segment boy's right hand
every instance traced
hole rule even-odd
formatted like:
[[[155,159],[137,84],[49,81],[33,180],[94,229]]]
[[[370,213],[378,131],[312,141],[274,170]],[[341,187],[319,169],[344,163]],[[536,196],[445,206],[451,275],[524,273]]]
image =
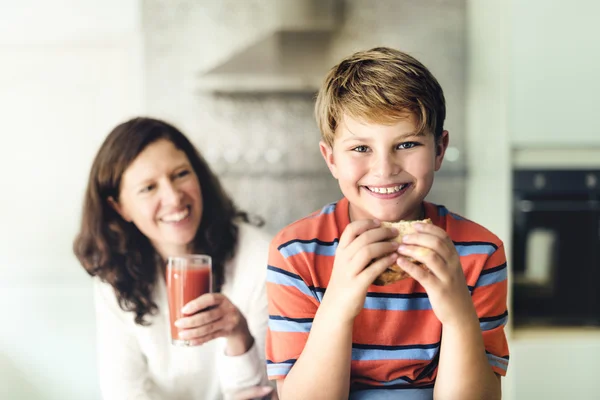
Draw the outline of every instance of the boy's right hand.
[[[338,318],[351,323],[363,308],[368,287],[372,284],[378,275],[395,262],[398,257],[396,251],[399,245],[396,241],[388,241],[398,234],[397,228],[382,228],[380,222],[376,220],[357,220],[348,225],[341,236],[337,249],[332,274],[322,303],[332,304]]]

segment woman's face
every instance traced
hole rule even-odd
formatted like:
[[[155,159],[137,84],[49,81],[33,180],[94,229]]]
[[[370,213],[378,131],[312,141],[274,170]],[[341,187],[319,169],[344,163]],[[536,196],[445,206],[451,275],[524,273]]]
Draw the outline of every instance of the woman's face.
[[[203,207],[200,183],[185,153],[174,146],[172,142],[162,139],[147,146],[123,173],[118,201],[110,200],[111,204],[126,221],[131,222],[149,239],[157,251],[163,258],[186,253],[191,251],[190,245],[194,238],[201,222]]]

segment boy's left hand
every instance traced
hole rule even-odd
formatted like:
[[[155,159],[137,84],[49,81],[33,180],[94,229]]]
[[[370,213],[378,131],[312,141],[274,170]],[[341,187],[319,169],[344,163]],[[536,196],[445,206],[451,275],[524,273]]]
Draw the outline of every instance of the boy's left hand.
[[[431,224],[414,224],[417,233],[404,236],[403,243],[398,250],[399,254],[411,257],[427,266],[428,271],[402,257],[398,258],[397,264],[425,288],[434,312],[443,325],[464,326],[465,322],[477,317],[467,285],[460,261],[460,258],[452,241],[443,229]]]

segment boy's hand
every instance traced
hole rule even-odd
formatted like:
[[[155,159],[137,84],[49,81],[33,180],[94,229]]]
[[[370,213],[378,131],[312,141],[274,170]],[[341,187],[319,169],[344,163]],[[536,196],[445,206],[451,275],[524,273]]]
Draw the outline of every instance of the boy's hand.
[[[347,226],[340,238],[336,253],[331,277],[322,303],[332,304],[339,319],[350,323],[363,308],[366,295],[368,288],[376,278],[382,272],[398,258],[396,251],[399,243],[387,240],[395,237],[399,233],[396,229],[380,227],[380,221],[372,220],[359,220],[351,223]]]
[[[403,243],[398,250],[401,255],[409,256],[425,265],[429,272],[402,257],[397,260],[397,264],[422,285],[426,290],[434,312],[442,324],[459,326],[470,319],[477,318],[474,306],[466,283],[459,256],[453,243],[444,230],[434,225],[426,224],[414,224],[417,233],[404,236]]]

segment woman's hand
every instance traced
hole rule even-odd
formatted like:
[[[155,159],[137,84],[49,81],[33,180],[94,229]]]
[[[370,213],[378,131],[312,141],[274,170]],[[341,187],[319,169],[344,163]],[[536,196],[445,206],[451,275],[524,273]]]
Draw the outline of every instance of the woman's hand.
[[[444,230],[434,225],[428,224],[415,224],[414,226],[418,233],[403,236],[403,243],[398,250],[401,255],[408,256],[422,263],[427,267],[428,271],[401,257],[397,260],[397,264],[422,285],[427,293],[434,312],[443,325],[449,325],[464,326],[465,321],[473,322],[478,318],[467,287],[459,256],[453,243]]]
[[[266,399],[275,400],[278,398],[276,393],[271,386],[257,386],[244,389],[234,394],[233,400],[253,400],[255,399],[268,400]]]
[[[186,304],[181,311],[189,316],[176,320],[175,324],[179,329],[179,339],[188,340],[191,346],[200,345],[218,337],[227,337],[226,355],[235,356],[243,354],[251,348],[254,340],[249,331],[246,319],[239,310],[225,295],[218,293],[205,294]]]

